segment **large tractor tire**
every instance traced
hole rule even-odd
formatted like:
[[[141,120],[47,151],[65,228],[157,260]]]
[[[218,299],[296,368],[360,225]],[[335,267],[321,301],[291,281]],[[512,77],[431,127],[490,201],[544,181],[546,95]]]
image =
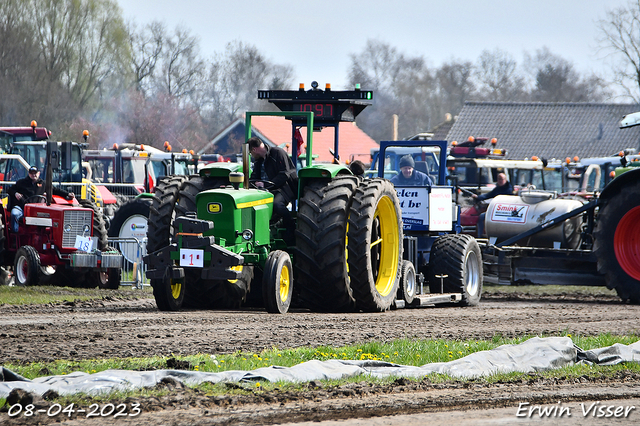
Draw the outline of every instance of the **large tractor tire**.
[[[461,306],[474,306],[478,304],[481,297],[483,281],[483,267],[480,249],[474,237],[464,234],[453,234],[438,237],[432,245],[428,270],[428,278],[431,293],[441,293],[441,287],[447,293],[462,293]]]
[[[98,241],[97,248],[102,251],[106,249],[108,245],[108,238],[104,219],[101,211],[98,207],[93,201],[89,200],[84,200],[80,199],[82,200],[78,200],[81,207],[88,208],[93,210],[93,237],[96,237]]]
[[[246,300],[253,276],[253,266],[237,266],[237,269],[242,271],[240,278],[236,280],[210,280],[206,281],[201,279],[201,270],[185,268],[185,276],[184,283],[185,287],[184,306],[199,309],[237,308]],[[220,178],[204,178],[200,176],[191,176],[183,185],[179,192],[175,212],[176,217],[183,216],[190,212],[196,212],[196,195],[203,191],[217,188],[228,184],[228,180]]]
[[[151,203],[148,217],[147,238],[147,253],[151,253],[162,248],[167,246],[171,243],[172,229],[172,223],[175,218],[175,214],[174,210],[177,204],[179,191],[187,178],[186,176],[167,176],[160,179],[155,188],[155,193]]]
[[[294,294],[303,306],[317,311],[328,312],[346,312],[355,310],[355,302],[349,280],[347,261],[347,233],[348,213],[351,206],[354,191],[359,181],[354,177],[339,177],[328,182],[313,182],[305,187],[298,206],[296,241],[297,252],[295,260],[296,266],[295,271],[296,290]]]
[[[175,217],[174,211],[180,189],[187,177],[183,176],[168,176],[161,178],[155,187],[155,192],[149,212],[147,232],[147,253],[152,253],[171,244],[172,224]],[[181,309],[184,297],[184,281],[174,281],[166,277],[162,279],[154,279],[150,281],[158,309],[162,311],[176,311]]]
[[[19,248],[15,256],[14,267],[15,285],[20,286],[33,286],[38,285],[41,271],[40,270],[40,258],[38,253],[33,246],[26,245]]]
[[[599,208],[597,223],[594,233],[594,244],[593,249],[597,259],[597,266],[600,273],[604,274],[608,288],[615,289],[620,298],[624,301],[636,304],[640,303],[640,184],[633,181],[631,185],[625,185],[618,188],[616,193],[609,194]]]
[[[400,205],[394,185],[386,180],[377,178],[362,181],[356,189],[348,218],[348,256],[349,274],[351,285],[358,309],[365,311],[386,311],[390,308],[395,299],[399,287],[403,247],[403,231]]]

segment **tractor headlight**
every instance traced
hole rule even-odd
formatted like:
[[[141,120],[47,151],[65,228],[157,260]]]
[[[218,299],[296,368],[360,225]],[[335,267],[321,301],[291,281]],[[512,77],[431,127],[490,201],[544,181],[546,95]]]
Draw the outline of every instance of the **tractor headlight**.
[[[253,231],[249,230],[250,229],[245,229],[242,233],[242,238],[247,241],[252,240],[254,235]]]
[[[89,225],[87,224],[85,224],[83,228],[83,231],[86,233],[90,232],[91,229]]]
[[[70,224],[65,224],[63,230],[64,228],[64,232],[71,232],[72,227],[71,226]]]

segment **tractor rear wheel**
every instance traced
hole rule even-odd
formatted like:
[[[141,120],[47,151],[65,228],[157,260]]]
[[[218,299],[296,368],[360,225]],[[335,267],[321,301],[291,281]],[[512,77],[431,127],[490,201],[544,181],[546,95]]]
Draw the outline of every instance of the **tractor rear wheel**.
[[[400,205],[394,185],[386,180],[377,178],[362,181],[356,189],[348,219],[348,254],[349,276],[358,309],[365,311],[387,311],[395,299],[399,285],[403,247],[403,231]]]
[[[264,305],[268,313],[278,313],[283,314],[288,312],[292,300],[293,280],[293,273],[291,260],[287,252],[277,250],[269,254],[264,268],[262,285]]]
[[[634,183],[620,187],[616,193],[610,194],[605,202],[600,205],[596,227],[594,233],[594,243],[593,250],[597,259],[598,271],[605,275],[607,287],[615,290],[621,299],[635,304],[640,303],[640,247],[638,243],[640,239],[640,185]]]
[[[179,311],[182,307],[185,294],[185,288],[183,280],[174,280],[166,277],[158,280],[152,280],[153,292],[157,306],[160,311]]]
[[[453,234],[438,237],[432,246],[429,262],[428,273],[429,284],[431,293],[441,293],[441,286],[445,293],[462,293],[461,306],[474,306],[478,304],[481,297],[483,281],[483,267],[480,249],[474,237],[464,234]]]
[[[299,297],[303,306],[319,311],[342,312],[354,310],[355,302],[350,285],[347,261],[347,218],[354,191],[359,181],[353,176],[348,177],[338,177],[328,182],[313,182],[306,186],[299,202],[297,218],[296,245],[297,249],[295,274],[296,290],[294,297]]]
[[[93,237],[97,238],[98,242],[97,247],[99,250],[103,250],[107,247],[108,243],[108,238],[104,219],[102,213],[98,207],[93,201],[89,200],[84,200],[80,199],[79,202],[80,206],[84,208],[88,208],[93,210]]]
[[[182,186],[187,179],[187,176],[167,176],[159,180],[155,187],[155,193],[150,206],[148,216],[147,239],[147,253],[151,253],[169,245],[171,242],[171,235],[172,223],[175,217],[174,209],[178,200],[178,195]]]
[[[33,246],[26,245],[19,248],[15,256],[14,266],[15,284],[18,286],[34,286],[38,284],[40,271],[40,258],[38,253]]]

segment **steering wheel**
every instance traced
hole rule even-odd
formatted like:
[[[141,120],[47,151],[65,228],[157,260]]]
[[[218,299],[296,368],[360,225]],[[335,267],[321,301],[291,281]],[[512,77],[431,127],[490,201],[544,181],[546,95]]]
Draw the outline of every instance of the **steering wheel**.
[[[25,201],[25,204],[30,203],[46,203],[46,197],[42,195],[34,195],[27,197]],[[29,200],[33,199],[40,200],[38,201],[31,201]]]
[[[272,181],[259,179],[250,179],[249,182],[250,187],[257,189],[267,190],[275,186],[276,185]],[[257,182],[262,182],[265,186],[261,188],[255,185],[256,183]]]

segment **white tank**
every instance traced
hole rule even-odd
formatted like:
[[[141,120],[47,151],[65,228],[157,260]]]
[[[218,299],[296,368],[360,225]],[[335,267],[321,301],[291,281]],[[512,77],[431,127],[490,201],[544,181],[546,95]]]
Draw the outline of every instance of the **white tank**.
[[[541,191],[524,191],[518,196],[501,195],[492,199],[485,216],[485,228],[488,238],[496,237],[498,242],[503,241],[549,220],[569,212],[584,205],[581,201],[574,199],[558,199],[556,193]],[[582,215],[577,215],[556,226],[537,233],[515,243],[522,246],[554,247],[554,242],[559,243],[561,248],[577,248],[580,242]]]

